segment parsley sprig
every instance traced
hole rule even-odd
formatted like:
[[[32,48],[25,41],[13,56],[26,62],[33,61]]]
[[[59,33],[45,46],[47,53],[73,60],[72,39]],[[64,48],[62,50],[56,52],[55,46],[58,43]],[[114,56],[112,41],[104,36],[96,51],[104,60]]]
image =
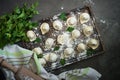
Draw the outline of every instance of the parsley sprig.
[[[87,50],[87,56],[89,56],[96,53],[95,52],[94,50],[90,48],[90,49]]]
[[[68,27],[66,31],[72,32],[74,29],[74,28],[70,26],[71,27]]]
[[[24,4],[23,7],[17,7],[13,10],[14,11],[8,14],[5,14],[1,16],[0,17],[0,42],[1,40],[0,44],[0,48],[2,48],[6,45],[8,44],[12,44],[20,41],[28,41],[28,38],[26,36],[26,30],[32,29],[38,25],[38,23],[36,22],[32,22],[31,20],[34,15],[39,14],[39,12],[34,8],[36,8],[38,4],[37,3],[33,4],[32,4],[29,8],[27,4]]]

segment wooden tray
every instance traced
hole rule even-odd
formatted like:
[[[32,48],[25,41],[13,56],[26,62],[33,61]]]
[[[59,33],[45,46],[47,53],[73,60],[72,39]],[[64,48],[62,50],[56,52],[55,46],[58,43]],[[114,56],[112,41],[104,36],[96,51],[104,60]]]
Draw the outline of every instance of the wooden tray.
[[[69,62],[63,65],[61,65],[58,61],[56,67],[52,68],[51,65],[52,64],[48,62],[45,67],[45,69],[49,72],[50,72],[56,69],[69,65],[73,63],[77,63],[76,62],[84,60],[95,56],[100,54],[104,53],[105,49],[103,44],[103,40],[102,40],[100,35],[99,32],[98,26],[96,22],[96,20],[94,16],[94,15],[90,6],[85,6],[82,8],[77,8],[65,13],[65,14],[69,16],[69,13],[74,12],[72,13],[83,12],[88,12],[92,20],[92,22],[95,27],[94,29],[95,33],[96,35],[97,33],[97,37],[99,40],[99,47],[96,49],[94,54],[89,55],[85,56],[87,55],[84,55],[80,57],[78,58],[80,59],[72,58],[67,61]],[[31,50],[36,47],[39,46],[42,48],[43,48],[42,43],[34,43],[32,42],[28,43],[22,42],[18,44],[23,47]],[[53,20],[53,17],[48,17],[50,18],[43,19],[39,21],[40,23],[40,24],[44,22],[48,22],[50,25],[51,26],[52,26],[51,22],[50,22],[52,18]],[[34,29],[33,31],[37,33],[37,31],[40,35],[41,34],[38,29],[40,28],[36,29],[38,30]],[[49,32],[46,36],[49,37],[47,36],[51,36],[51,34],[49,34],[54,30],[51,30],[50,33]],[[44,39],[43,38],[42,42],[46,41]]]

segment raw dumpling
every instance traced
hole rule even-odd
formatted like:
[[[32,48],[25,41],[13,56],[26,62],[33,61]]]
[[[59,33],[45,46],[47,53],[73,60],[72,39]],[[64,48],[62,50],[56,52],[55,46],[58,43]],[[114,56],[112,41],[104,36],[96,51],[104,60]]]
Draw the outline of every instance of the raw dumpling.
[[[57,20],[53,22],[53,25],[54,29],[58,30],[62,30],[63,26],[61,22],[58,20]]]
[[[72,38],[75,39],[79,37],[80,35],[80,31],[75,29],[75,30],[72,31]]]
[[[36,40],[36,36],[34,32],[31,30],[30,29],[27,33],[27,37],[28,37],[30,41],[32,41]]]
[[[48,53],[42,57],[47,61],[51,62],[55,62],[57,60],[58,56],[54,53]]]
[[[60,44],[64,44],[65,41],[64,36],[65,35],[58,35],[57,40],[58,43]]]
[[[51,62],[55,62],[57,60],[58,56],[54,53],[50,53],[49,58],[50,63]]]
[[[92,49],[96,49],[99,45],[99,41],[95,39],[90,39],[88,42],[88,46],[92,48]]]
[[[87,26],[83,28],[83,32],[85,36],[89,37],[93,32],[93,27],[91,26]]]
[[[69,17],[67,20],[67,26],[75,26],[77,24],[77,20],[76,17],[72,16],[74,17]]]
[[[80,52],[82,52],[86,50],[86,45],[83,43],[79,43],[77,47],[77,50]]]
[[[37,54],[38,54],[38,55],[43,53],[42,49],[39,47],[37,47],[32,50],[32,51]]]
[[[58,43],[64,45],[62,44],[66,44],[67,45],[70,41],[70,35],[66,33],[61,34],[63,35],[58,35],[57,40]]]
[[[73,48],[66,48],[64,51],[64,57],[66,58],[70,57],[73,53],[74,52]]]
[[[42,23],[40,27],[42,34],[47,34],[45,33],[49,32],[49,28],[50,30],[49,25],[48,23]]]
[[[50,38],[48,38],[45,42],[45,48],[50,49],[54,43],[54,39]]]
[[[90,19],[90,15],[87,13],[84,13],[80,14],[80,20],[81,24],[88,22]]]
[[[38,59],[41,65],[44,66],[46,64],[46,60],[44,58],[40,58]]]
[[[51,60],[50,59],[50,54],[48,53],[44,55],[43,58],[47,61]]]

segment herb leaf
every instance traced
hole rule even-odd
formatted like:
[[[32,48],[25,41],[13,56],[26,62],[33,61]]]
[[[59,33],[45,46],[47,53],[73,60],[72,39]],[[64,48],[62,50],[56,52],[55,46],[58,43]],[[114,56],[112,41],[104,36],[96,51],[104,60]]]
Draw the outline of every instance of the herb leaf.
[[[65,59],[61,59],[60,62],[61,65],[64,65],[66,63]]]
[[[43,54],[41,54],[37,55],[38,58],[42,58],[43,56]]]
[[[71,32],[75,29],[73,27],[69,27],[68,26],[67,31]]]
[[[33,42],[41,42],[41,39],[39,38],[35,38],[37,39]]]
[[[92,49],[88,49],[87,52],[87,56],[89,56],[95,53],[96,52]]]
[[[59,18],[64,21],[68,20],[67,19],[67,17],[65,13],[64,12],[60,14]]]
[[[60,50],[58,49],[61,47],[57,46],[54,48],[54,51]]]

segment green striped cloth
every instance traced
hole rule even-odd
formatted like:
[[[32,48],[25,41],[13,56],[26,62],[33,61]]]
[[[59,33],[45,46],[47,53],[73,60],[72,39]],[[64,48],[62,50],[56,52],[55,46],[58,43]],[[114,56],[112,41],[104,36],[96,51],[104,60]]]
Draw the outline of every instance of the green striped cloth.
[[[33,54],[33,52],[29,50],[23,48],[17,45],[8,45],[4,47],[2,51],[2,49],[0,49],[0,57],[2,57],[10,64],[14,65],[16,67],[25,66],[23,67],[29,68],[29,62]],[[6,69],[5,69],[7,76],[8,80],[15,80],[14,77],[13,73],[10,71]]]
[[[3,48],[3,49],[4,50],[0,49],[0,57],[2,57],[7,60],[8,63],[14,65],[16,67],[24,66],[25,67],[31,70],[35,73],[36,73],[44,78],[48,80],[51,78],[49,77],[53,78],[50,76],[54,76],[54,79],[57,80],[58,80],[56,76],[52,74],[49,74],[43,67],[39,61],[36,54],[33,54],[33,52],[29,50],[26,49],[14,44],[15,45],[8,45]],[[14,75],[12,72],[6,69],[4,69],[7,75],[8,80],[15,80]],[[27,79],[23,79],[21,80],[25,80]]]

